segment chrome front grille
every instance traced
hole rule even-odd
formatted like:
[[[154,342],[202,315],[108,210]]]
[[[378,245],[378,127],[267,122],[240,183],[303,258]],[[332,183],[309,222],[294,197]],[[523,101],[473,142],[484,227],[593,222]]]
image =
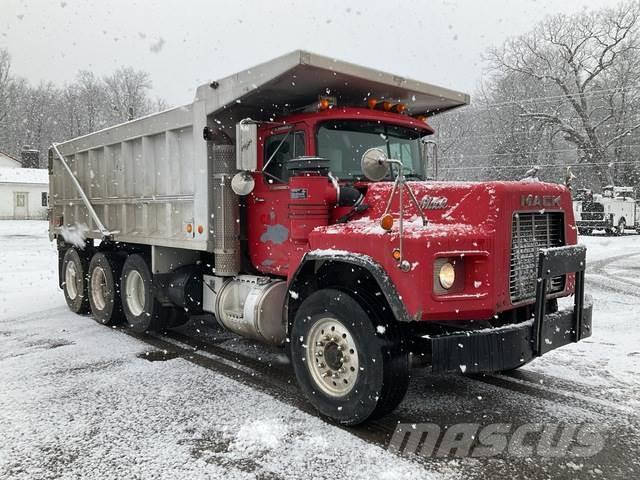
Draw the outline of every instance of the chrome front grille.
[[[512,235],[509,289],[512,303],[528,300],[535,297],[537,278],[537,263],[538,253],[541,248],[564,246],[564,217],[562,212],[518,212],[513,215],[512,226]],[[548,289],[550,293],[561,291],[564,287],[564,276],[552,278],[548,285]]]

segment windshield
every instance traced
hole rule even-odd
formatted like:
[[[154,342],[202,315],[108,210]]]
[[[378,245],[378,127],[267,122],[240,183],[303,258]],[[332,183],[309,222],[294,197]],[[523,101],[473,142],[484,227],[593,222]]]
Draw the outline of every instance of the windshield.
[[[383,123],[376,121],[342,120],[323,122],[318,130],[317,139],[317,148],[319,156],[329,159],[331,172],[340,179],[364,179],[360,166],[363,153],[370,148],[379,148],[386,152],[389,158],[401,160],[404,166],[405,175],[410,178],[425,179],[425,168],[421,156],[420,130]]]

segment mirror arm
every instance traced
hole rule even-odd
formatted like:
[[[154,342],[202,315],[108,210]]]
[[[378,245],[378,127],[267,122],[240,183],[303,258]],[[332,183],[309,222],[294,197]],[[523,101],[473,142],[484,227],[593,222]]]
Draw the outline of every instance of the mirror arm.
[[[279,143],[274,151],[262,168],[261,173],[270,177],[282,183],[287,183],[283,180],[265,171],[278,152],[283,143],[288,139],[291,134],[293,130],[293,126],[292,125],[287,133]]]
[[[424,215],[424,213],[418,202],[416,197],[410,186],[407,183],[406,187],[410,197],[414,204],[421,217],[423,226],[427,226],[427,221]]]
[[[396,176],[396,177],[393,184],[392,190],[390,193],[384,213],[385,215],[389,213],[391,207],[391,203],[399,184],[399,176]]]

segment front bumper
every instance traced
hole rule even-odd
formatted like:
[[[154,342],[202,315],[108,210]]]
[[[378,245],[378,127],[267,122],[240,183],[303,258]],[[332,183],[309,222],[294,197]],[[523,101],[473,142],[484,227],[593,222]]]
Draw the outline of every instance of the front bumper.
[[[526,322],[495,328],[460,332],[430,337],[430,343],[432,371],[437,372],[457,372],[474,373],[503,371],[518,367],[554,349],[590,336],[592,329],[592,303],[590,298],[584,296],[584,273],[586,249],[581,246],[569,246],[542,250],[539,257],[538,272],[538,285],[533,319]],[[546,314],[546,285],[551,278],[570,273],[575,273],[576,282],[573,308]]]

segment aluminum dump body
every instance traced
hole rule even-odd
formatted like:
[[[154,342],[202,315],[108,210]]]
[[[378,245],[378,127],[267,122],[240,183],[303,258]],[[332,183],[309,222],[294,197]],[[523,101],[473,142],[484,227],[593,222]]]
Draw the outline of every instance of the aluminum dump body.
[[[275,119],[317,100],[318,96],[328,91],[342,104],[363,105],[368,96],[407,103],[409,114],[434,114],[467,104],[469,95],[302,51],[296,51],[260,65],[198,88],[193,103],[135,120],[61,143],[57,145],[112,240],[168,247],[213,251],[213,228],[216,211],[212,193],[212,159],[202,134],[204,127],[219,128],[233,139],[235,124],[242,118]],[[69,174],[55,153],[50,151],[50,192],[53,220],[61,217],[64,225],[86,224],[89,238],[103,237]],[[51,236],[59,233],[61,227],[52,223]]]

